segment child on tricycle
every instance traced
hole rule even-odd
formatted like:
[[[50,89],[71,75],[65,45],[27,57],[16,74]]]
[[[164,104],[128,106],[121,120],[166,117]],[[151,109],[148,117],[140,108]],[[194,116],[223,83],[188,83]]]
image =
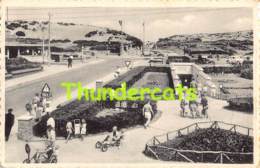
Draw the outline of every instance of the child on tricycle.
[[[98,141],[96,144],[96,148],[100,148],[102,152],[106,152],[108,150],[108,146],[109,147],[117,146],[119,149],[121,142],[121,141],[123,138],[123,133],[122,131],[118,131],[118,130],[117,126],[114,126],[112,130],[112,133],[110,135],[106,136],[106,137],[102,142]]]

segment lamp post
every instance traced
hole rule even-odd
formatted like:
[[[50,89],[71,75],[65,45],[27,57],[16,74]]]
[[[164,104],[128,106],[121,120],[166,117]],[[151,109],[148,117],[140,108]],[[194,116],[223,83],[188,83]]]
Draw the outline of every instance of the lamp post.
[[[220,92],[219,97],[220,95],[220,99],[222,94],[223,88],[223,84],[220,84],[219,86]]]

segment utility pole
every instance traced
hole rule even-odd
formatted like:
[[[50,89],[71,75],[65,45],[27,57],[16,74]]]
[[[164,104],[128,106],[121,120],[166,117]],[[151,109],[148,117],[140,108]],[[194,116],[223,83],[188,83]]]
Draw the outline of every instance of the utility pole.
[[[145,22],[143,22],[143,42],[142,53],[144,57],[145,42]]]
[[[8,24],[8,18],[9,20],[8,15],[8,7],[6,7],[6,20]]]
[[[43,61],[42,59],[43,63],[44,65],[44,52],[45,54],[44,49],[44,30],[43,23],[41,23],[42,39],[42,57]]]
[[[50,44],[51,38],[50,40],[51,26],[51,15],[49,11],[48,16],[48,23],[49,21],[48,28],[48,53],[47,60],[49,63],[51,56],[51,49]]]
[[[123,36],[122,38],[123,32],[123,21],[121,20],[119,20],[119,22],[121,30],[121,36],[120,40],[121,38],[120,43],[120,56],[122,56],[123,50],[123,43],[122,45]]]

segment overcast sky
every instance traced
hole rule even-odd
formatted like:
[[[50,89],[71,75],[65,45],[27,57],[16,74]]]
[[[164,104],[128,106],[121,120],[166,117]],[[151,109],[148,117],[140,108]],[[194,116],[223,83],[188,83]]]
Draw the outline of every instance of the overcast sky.
[[[173,35],[180,34],[205,33],[228,32],[243,30],[252,30],[253,14],[251,8],[51,8],[8,8],[8,20],[24,19],[25,20],[47,20],[49,11],[51,14],[51,22],[70,22],[98,26],[107,27],[120,30],[120,27],[118,21],[123,19],[123,31],[130,34],[138,37],[142,39],[143,37],[143,30],[142,23],[145,22],[145,39],[151,41],[155,41],[159,38],[166,37]]]

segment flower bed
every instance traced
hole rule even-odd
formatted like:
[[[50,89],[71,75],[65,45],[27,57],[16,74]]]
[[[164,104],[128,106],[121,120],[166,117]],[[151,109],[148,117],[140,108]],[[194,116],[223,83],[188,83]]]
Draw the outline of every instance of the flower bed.
[[[150,157],[165,161],[175,161],[194,162],[217,163],[253,163],[253,137],[249,135],[252,131],[251,128],[214,121],[212,125],[209,127],[200,127],[200,124],[211,124],[207,122],[196,123],[176,131],[177,137],[171,138],[174,132],[171,132],[160,136],[156,136],[151,140],[147,144],[145,149],[144,154]],[[247,132],[246,134],[243,134],[238,131]],[[166,137],[164,142],[161,138]],[[218,126],[222,124],[222,127]]]

